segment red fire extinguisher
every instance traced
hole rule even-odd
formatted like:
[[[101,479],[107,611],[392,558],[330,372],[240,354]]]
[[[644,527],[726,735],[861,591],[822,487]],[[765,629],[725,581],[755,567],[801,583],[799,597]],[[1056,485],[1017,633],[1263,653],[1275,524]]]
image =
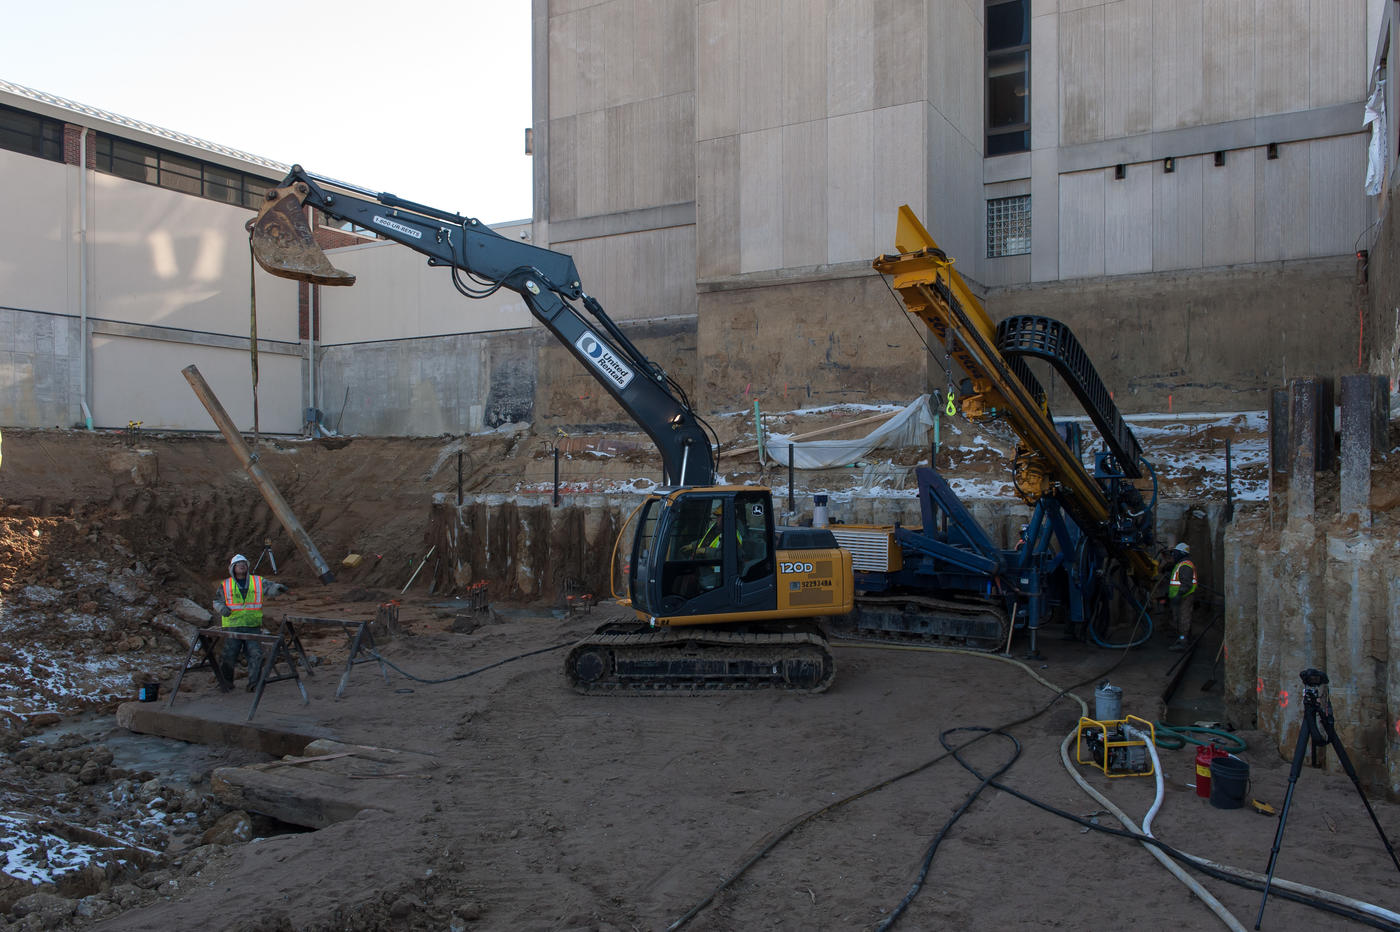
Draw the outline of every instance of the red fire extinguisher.
[[[1195,787],[1197,796],[1204,798],[1210,798],[1211,775],[1211,761],[1216,758],[1229,756],[1227,752],[1213,744],[1198,747],[1195,761],[1196,771]]]

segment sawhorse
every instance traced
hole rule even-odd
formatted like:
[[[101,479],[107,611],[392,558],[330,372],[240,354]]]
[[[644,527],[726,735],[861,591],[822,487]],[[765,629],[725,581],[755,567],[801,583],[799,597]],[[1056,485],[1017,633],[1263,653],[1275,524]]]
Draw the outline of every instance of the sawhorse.
[[[167,709],[173,708],[185,672],[211,667],[220,689],[225,693],[233,688],[233,683],[226,678],[216,656],[217,646],[222,639],[231,638],[259,643],[264,649],[263,666],[246,720],[252,720],[268,683],[291,679],[296,681],[304,705],[309,704],[309,698],[297,672],[295,660],[291,654],[292,642],[281,629],[277,634],[264,633],[261,629],[251,630],[218,627],[197,630],[195,639],[172,689]],[[278,662],[286,662],[290,672],[274,674]],[[194,662],[196,653],[202,653],[202,660]]]
[[[361,620],[323,618],[299,616],[283,616],[283,630],[288,638],[291,646],[295,646],[305,664],[306,656],[296,628],[308,625],[333,626],[340,628],[346,639],[349,654],[336,693],[336,699],[341,698],[346,688],[354,665],[366,662],[378,662],[386,684],[390,683],[387,666],[378,656],[369,622]],[[308,664],[307,669],[308,675],[314,675]]]

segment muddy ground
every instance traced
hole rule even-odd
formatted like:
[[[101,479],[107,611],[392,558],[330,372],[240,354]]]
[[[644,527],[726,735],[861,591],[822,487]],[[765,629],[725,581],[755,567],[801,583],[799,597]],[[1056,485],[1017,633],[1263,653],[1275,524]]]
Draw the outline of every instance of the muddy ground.
[[[291,590],[273,613],[371,618],[380,602],[399,598],[401,633],[383,645],[384,656],[421,679],[443,679],[580,637],[616,608],[567,616],[552,599],[526,606],[498,597],[485,613],[433,609],[449,592],[399,591],[428,548],[426,499],[455,490],[456,458],[450,438],[279,443],[263,461],[327,555],[362,553],[363,561],[326,588],[298,558],[221,441],[206,437],[127,438],[60,432],[7,432],[0,484],[0,707],[7,713],[0,776],[7,858],[0,898],[11,928],[445,929],[668,929],[796,820],[891,779],[891,783],[804,822],[686,923],[692,929],[876,928],[911,887],[930,842],[980,780],[941,755],[941,732],[1006,724],[1022,747],[1004,782],[1081,817],[1101,810],[1064,772],[1058,746],[1081,712],[1017,666],[964,655],[837,645],[837,683],[823,696],[745,695],[634,700],[580,698],[562,684],[560,652],[530,656],[436,686],[357,666],[345,699],[335,700],[335,675],[308,679],[308,706],[289,682],[268,686],[258,723],[428,758],[421,772],[363,776],[374,805],[318,832],[232,808],[213,791],[216,770],[270,760],[254,752],[137,738],[114,725],[113,709],[148,681],[168,688],[231,547],[253,556],[268,538]],[[1131,920],[1146,927],[1213,928],[1219,922],[1142,850],[988,789],[946,835],[900,928],[1084,927]],[[1397,875],[1355,790],[1345,778],[1308,769],[1297,784],[1278,874],[1399,909]],[[1166,803],[1154,826],[1163,840],[1222,862],[1263,871],[1278,823],[1275,817],[1215,809],[1194,794],[1191,754],[1165,750]],[[1174,656],[1156,644],[1124,656],[1045,636],[1032,671],[1093,703],[1093,686],[1106,676],[1125,690],[1124,712],[1156,720]],[[547,475],[553,461],[540,441],[498,436],[465,449],[464,485],[481,492]],[[247,693],[218,694],[208,673],[191,674],[175,708],[237,722],[247,713]],[[1281,807],[1289,768],[1263,736],[1246,732],[1254,796]],[[1151,778],[1114,778],[1075,766],[1137,819],[1152,802]],[[1335,927],[1341,920],[1272,896],[1264,928]],[[1249,926],[1259,893],[1204,881]],[[973,766],[994,770],[1007,759],[1003,739],[986,739],[968,753]],[[595,469],[595,484],[639,473],[624,452]],[[1219,670],[1202,657],[1177,689],[1197,693]],[[1400,835],[1400,809],[1372,798],[1389,837]],[[345,657],[336,641],[308,644],[330,671]]]

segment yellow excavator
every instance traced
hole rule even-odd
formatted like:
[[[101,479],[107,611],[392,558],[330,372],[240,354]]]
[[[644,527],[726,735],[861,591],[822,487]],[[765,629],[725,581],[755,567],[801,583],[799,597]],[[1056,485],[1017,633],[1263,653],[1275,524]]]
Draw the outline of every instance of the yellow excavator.
[[[281,185],[271,190],[249,228],[253,257],[270,274],[321,285],[352,285],[355,277],[334,267],[311,233],[306,208],[359,226],[426,255],[429,265],[447,268],[457,289],[466,297],[482,297],[504,287],[520,295],[536,318],[565,346],[653,440],[662,458],[666,485],[647,496],[637,514],[626,586],[635,621],[607,625],[573,647],[566,661],[566,679],[583,694],[689,694],[738,689],[769,688],[823,692],[834,680],[835,664],[817,618],[850,612],[854,588],[852,558],[826,529],[779,527],[768,488],[716,486],[713,434],[692,407],[682,387],[646,358],[582,286],[572,257],[502,236],[477,220],[318,176],[295,165]]]

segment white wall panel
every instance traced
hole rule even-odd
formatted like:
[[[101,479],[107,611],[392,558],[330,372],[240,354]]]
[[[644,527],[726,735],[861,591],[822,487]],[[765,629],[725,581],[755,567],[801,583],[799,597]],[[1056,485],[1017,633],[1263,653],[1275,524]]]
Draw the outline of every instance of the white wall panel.
[[[1305,108],[1310,82],[1309,26],[1311,2],[1327,3],[1331,0],[1257,0],[1255,20],[1255,76],[1254,80],[1255,116],[1286,112]]]
[[[1153,130],[1162,131],[1200,124],[1203,97],[1202,76],[1202,0],[1172,0],[1168,3],[1157,2],[1153,8],[1152,38],[1153,112]]]
[[[1060,16],[1059,31],[1060,95],[1061,145],[1076,145],[1100,141],[1104,138],[1105,49],[1104,40],[1104,10],[1102,6],[1095,6]]]
[[[1152,210],[1153,206],[1153,178],[1154,163],[1125,165],[1125,178],[1115,181],[1113,168],[1103,169],[1105,192],[1105,274],[1116,275],[1151,271],[1153,259]]]
[[[248,210],[104,174],[91,173],[89,199],[91,205],[89,316],[235,335],[247,335],[249,314],[248,270],[250,262],[248,240],[244,225],[252,216]],[[296,283],[267,275],[258,269],[259,336],[268,339],[297,341]]]
[[[1354,135],[1314,140],[1309,144],[1309,232],[1308,255],[1318,256],[1346,254],[1355,250],[1358,236],[1369,224],[1367,199],[1364,192],[1360,167],[1365,165],[1369,134],[1359,133]]]
[[[827,112],[831,115],[841,115],[872,109],[875,99],[874,72],[875,38],[869,27],[874,18],[875,0],[850,0],[833,4],[828,12],[828,95]]]
[[[1357,8],[1361,0],[1343,0],[1342,6],[1352,8],[1359,15],[1341,16],[1335,0],[1312,0],[1308,33],[1309,79],[1308,105],[1319,107],[1356,100],[1367,95],[1373,48],[1365,46],[1366,26],[1365,18]]]
[[[1148,163],[1151,167],[1154,207],[1153,240],[1153,267],[1157,271],[1198,267],[1202,264],[1203,248],[1202,242],[1203,216],[1202,157],[1175,159],[1176,171],[1165,172],[1160,162]]]
[[[1202,9],[1203,40],[1202,67],[1202,122],[1213,123],[1242,119],[1253,115],[1255,103],[1255,14],[1256,0],[1209,0]]]
[[[0,228],[0,306],[57,313],[78,313],[77,255],[77,225],[76,169],[31,156],[0,150],[0,178],[4,182],[5,222]],[[70,205],[70,186],[75,193]]]
[[[1032,22],[1031,87],[1031,144],[1034,149],[1054,147],[1060,145],[1060,57],[1059,16],[1051,14],[1033,17]],[[985,91],[985,87],[978,91],[977,100],[982,103]],[[978,120],[983,119],[979,108]]]
[[[1278,158],[1271,160],[1266,158],[1266,150],[1263,146],[1254,150],[1256,187],[1255,195],[1256,261],[1300,258],[1307,255],[1311,238],[1309,234],[1309,188],[1311,172],[1310,147],[1303,143],[1278,146]]]
[[[781,268],[783,252],[782,206],[783,184],[783,133],[781,127],[746,133],[740,135],[740,265],[743,272]]]
[[[1226,152],[1226,165],[1215,167],[1213,156],[1204,160],[1202,171],[1203,207],[1202,262],[1206,267],[1249,263],[1255,260],[1255,156],[1251,150]]]
[[[1105,173],[1101,170],[1060,175],[1059,221],[1060,243],[1059,263],[1061,277],[1065,279],[1105,275]]]
[[[868,111],[828,119],[827,156],[828,171],[827,188],[828,212],[833,221],[829,224],[827,253],[829,262],[835,263],[873,257],[870,249],[874,236],[874,112]]]
[[[246,351],[119,337],[93,336],[91,356],[92,412],[95,424],[107,427],[123,427],[129,420],[142,420],[144,429],[218,429],[180,371],[194,363],[238,428],[250,432],[253,427],[252,385],[249,357]],[[259,359],[258,413],[260,430],[269,433],[299,433],[303,424],[301,358],[262,353]]]
[[[698,141],[736,134],[739,130],[739,118],[741,102],[739,71],[740,43],[738,17],[739,0],[712,0],[697,4],[696,13],[695,135]]]
[[[781,266],[786,268],[819,265],[827,261],[827,231],[826,188],[827,166],[826,121],[822,119],[787,126],[782,129],[782,149],[780,178],[782,209],[782,246]]]
[[[1121,0],[1104,7],[1105,20],[1104,137],[1110,139],[1152,131],[1155,74],[1153,58],[1153,0]]]

